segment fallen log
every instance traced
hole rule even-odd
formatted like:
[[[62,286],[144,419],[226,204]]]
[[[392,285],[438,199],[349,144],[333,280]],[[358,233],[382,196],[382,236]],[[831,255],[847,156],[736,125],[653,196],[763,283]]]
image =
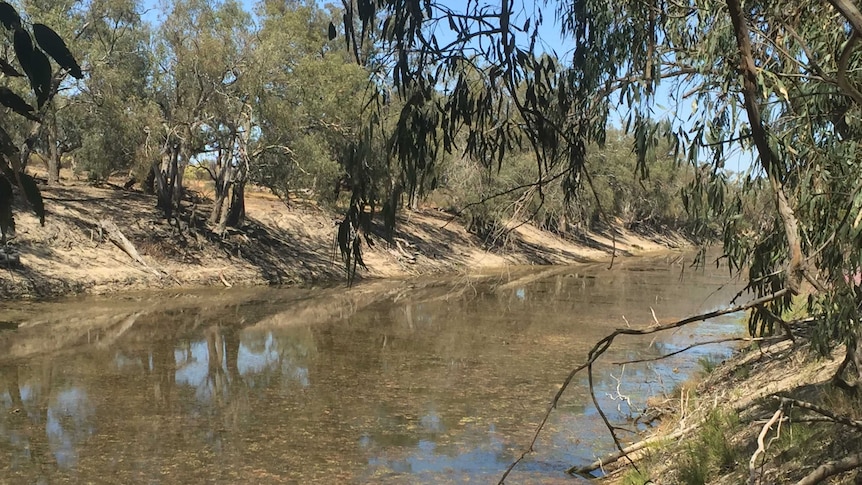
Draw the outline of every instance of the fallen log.
[[[821,482],[830,477],[853,469],[862,466],[862,453],[851,455],[840,460],[824,463],[807,476],[798,482],[797,485],[813,485]]]
[[[584,466],[578,467],[572,467],[566,470],[567,474],[584,476],[594,471],[620,460],[627,455],[643,449],[651,445],[680,438],[695,429],[695,425],[666,435],[656,436],[642,440],[609,455]]]
[[[112,221],[104,219],[98,221],[99,231],[107,237],[107,239],[124,252],[136,262],[150,269],[149,265],[142,258],[133,244],[129,241],[116,224]]]
[[[114,222],[106,219],[102,219],[97,222],[100,234],[104,234],[112,243],[124,252],[137,263],[141,265],[154,274],[159,277],[163,277],[167,276],[174,280],[177,284],[182,284],[174,276],[154,268],[147,264],[140,255],[135,247],[126,237]]]

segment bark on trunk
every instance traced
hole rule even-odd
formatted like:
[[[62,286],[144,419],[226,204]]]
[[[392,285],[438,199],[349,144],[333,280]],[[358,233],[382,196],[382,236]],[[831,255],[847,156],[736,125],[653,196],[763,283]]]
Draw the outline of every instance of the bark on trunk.
[[[726,0],[728,9],[734,29],[740,56],[740,67],[743,74],[743,88],[744,104],[749,120],[753,139],[758,151],[761,164],[768,176],[775,197],[777,210],[783,224],[790,254],[785,277],[787,288],[794,294],[799,294],[803,279],[807,276],[813,280],[810,275],[806,275],[806,261],[802,251],[797,219],[787,198],[781,175],[780,163],[769,145],[768,136],[763,125],[758,100],[757,71],[752,52],[747,21],[742,11],[739,0]]]
[[[244,221],[245,216],[244,191],[245,181],[234,182],[231,197],[231,201],[226,221],[228,226],[239,228]]]
[[[49,150],[47,161],[47,181],[48,185],[58,185],[60,177],[60,164],[61,152],[58,145],[58,139],[56,118],[54,119],[48,132]]]

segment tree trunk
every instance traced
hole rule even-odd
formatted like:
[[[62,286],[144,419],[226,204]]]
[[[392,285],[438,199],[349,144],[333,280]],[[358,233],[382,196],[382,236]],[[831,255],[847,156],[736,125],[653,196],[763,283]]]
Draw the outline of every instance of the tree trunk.
[[[166,219],[172,220],[175,213],[181,209],[180,201],[183,193],[182,182],[182,167],[181,156],[183,149],[181,143],[168,141],[162,153],[161,162],[153,167],[153,174],[156,182],[155,187],[158,200],[158,206],[163,212]]]
[[[157,196],[157,206],[168,218],[171,210],[169,194],[170,194],[168,175],[162,167],[170,166],[169,159],[171,155],[167,150],[162,155],[162,162],[153,164],[152,173],[154,180],[153,188]]]
[[[226,220],[228,226],[239,228],[243,224],[245,216],[244,191],[245,181],[238,181],[233,184],[230,206]]]
[[[226,209],[225,204],[229,191],[233,176],[233,172],[230,166],[230,152],[226,151],[221,151],[219,155],[217,162],[211,165],[210,173],[214,175],[215,195],[215,199],[212,212],[209,218],[209,223],[213,225],[221,224],[222,216]]]
[[[49,152],[47,160],[47,181],[48,185],[59,185],[61,151],[58,144],[57,124],[56,119],[53,119],[48,130],[48,138]]]

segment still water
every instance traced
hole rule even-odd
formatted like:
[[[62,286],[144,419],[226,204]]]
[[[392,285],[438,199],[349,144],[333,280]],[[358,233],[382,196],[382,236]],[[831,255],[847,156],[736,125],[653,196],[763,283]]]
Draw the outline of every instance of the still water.
[[[482,277],[454,277],[363,283],[353,288],[220,290],[115,295],[41,303],[8,303],[0,308],[0,469],[0,483],[454,483],[494,481],[528,442],[550,399],[571,367],[581,363],[592,344],[618,326],[652,324],[654,313],[661,322],[725,306],[739,287],[723,270],[689,268],[689,259],[676,256],[620,261],[610,270],[604,265],[541,268],[512,268]],[[699,369],[698,357],[722,359],[730,347],[704,347],[675,358],[650,364],[619,366],[612,362],[660,355],[699,341],[744,332],[735,315],[651,339],[619,338],[596,373],[602,406],[620,423],[643,406],[646,396],[667,392]],[[567,466],[585,464],[613,447],[588,397],[585,374],[573,383],[531,455],[511,477],[511,483],[581,483],[562,472]],[[617,393],[630,397],[634,410]]]

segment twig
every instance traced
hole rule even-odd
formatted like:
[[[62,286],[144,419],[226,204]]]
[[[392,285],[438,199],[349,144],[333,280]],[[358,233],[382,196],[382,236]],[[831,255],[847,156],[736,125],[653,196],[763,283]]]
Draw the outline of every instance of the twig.
[[[749,485],[755,485],[757,478],[756,463],[758,457],[766,451],[765,438],[772,426],[783,417],[783,406],[780,406],[773,415],[771,419],[764,425],[759,434],[757,439],[758,447],[752,455],[749,462]]]
[[[675,355],[683,353],[691,349],[696,347],[722,343],[737,342],[765,342],[776,343],[790,338],[786,335],[775,337],[735,337],[699,342],[688,346],[673,352],[655,357],[616,362],[613,362],[614,365],[621,365],[643,363],[656,361],[671,357]]]
[[[550,403],[533,436],[527,448],[522,452],[518,458],[509,465],[499,480],[498,484],[503,484],[510,473],[526,456],[534,451],[534,447],[542,430],[546,424],[552,412],[556,407],[561,397],[576,375],[585,369],[590,369],[592,365],[610,346],[616,337],[622,335],[647,335],[684,326],[688,324],[701,321],[723,315],[747,310],[756,306],[783,296],[790,290],[782,289],[772,294],[762,297],[744,304],[689,317],[671,323],[639,329],[627,328],[618,329],[596,343],[590,351],[586,362],[571,370]],[[605,418],[606,425],[610,430],[619,451],[623,449],[612,428]],[[591,394],[595,398],[594,390],[591,384],[590,389]],[[601,415],[601,407],[597,407]]]

